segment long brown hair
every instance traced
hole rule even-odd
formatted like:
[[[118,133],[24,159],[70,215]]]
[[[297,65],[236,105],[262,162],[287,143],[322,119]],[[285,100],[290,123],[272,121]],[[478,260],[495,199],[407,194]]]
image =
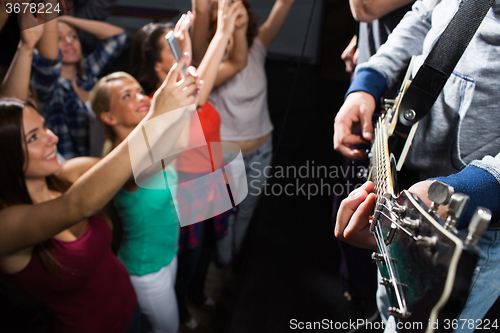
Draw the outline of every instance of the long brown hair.
[[[159,41],[161,36],[174,29],[174,24],[170,23],[150,23],[139,29],[133,38],[130,55],[130,72],[137,80],[144,90],[147,95],[149,95],[156,91],[160,83],[154,67],[155,63],[160,62],[163,48]]]
[[[28,106],[38,110],[32,103],[13,98],[0,98],[0,156],[2,156],[2,161],[0,165],[0,209],[15,205],[24,204],[34,204],[28,192],[25,180],[25,171],[29,163],[28,156],[22,151],[27,151],[27,144],[24,138],[24,131],[22,115],[24,107]],[[38,255],[45,270],[54,276],[61,278],[61,272],[60,271],[61,265],[53,255],[52,244],[49,240],[35,246],[34,250]],[[57,177],[52,175],[46,178],[49,189],[63,193],[68,189],[70,185]]]
[[[83,45],[82,45],[79,37],[77,28],[71,24],[66,22],[59,21],[58,23],[61,23],[66,25],[73,29],[75,32],[75,36],[78,41],[80,44],[80,49],[81,51],[79,59],[77,63],[76,62],[76,67],[79,75],[84,75],[85,73],[85,60],[83,54]]]

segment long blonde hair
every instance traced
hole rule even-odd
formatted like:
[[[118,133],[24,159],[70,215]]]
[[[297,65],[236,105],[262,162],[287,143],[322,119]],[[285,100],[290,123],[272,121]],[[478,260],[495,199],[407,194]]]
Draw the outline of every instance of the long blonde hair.
[[[135,78],[129,74],[125,72],[119,71],[107,75],[101,78],[94,86],[90,94],[89,98],[91,103],[91,107],[98,121],[104,129],[106,139],[113,141],[115,139],[115,135],[111,127],[107,124],[102,121],[101,117],[101,113],[110,111],[110,105],[111,97],[109,91],[109,87],[112,82],[119,79],[130,79],[136,82],[138,81]]]

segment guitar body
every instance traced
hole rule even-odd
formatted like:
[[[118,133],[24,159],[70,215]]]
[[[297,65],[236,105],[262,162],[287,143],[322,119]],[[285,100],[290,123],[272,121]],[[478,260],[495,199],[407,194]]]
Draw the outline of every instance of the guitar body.
[[[477,262],[478,254],[474,247],[465,246],[457,236],[443,227],[437,216],[428,213],[428,209],[417,197],[404,190],[398,197],[386,196],[379,204],[372,223],[373,231],[382,242],[379,246],[379,256],[377,263],[391,306],[389,314],[394,315],[398,323],[398,332],[445,332],[443,320],[456,318],[465,304],[473,271]]]

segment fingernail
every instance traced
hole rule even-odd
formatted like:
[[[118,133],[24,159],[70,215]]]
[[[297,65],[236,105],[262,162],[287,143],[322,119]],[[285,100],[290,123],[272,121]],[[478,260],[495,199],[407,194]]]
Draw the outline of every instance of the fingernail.
[[[354,199],[360,196],[361,196],[361,195],[363,191],[361,189],[357,189],[353,191],[353,193],[352,191],[350,195],[352,199]]]
[[[186,52],[182,55],[184,56],[182,57],[187,59],[189,56],[189,52]]]

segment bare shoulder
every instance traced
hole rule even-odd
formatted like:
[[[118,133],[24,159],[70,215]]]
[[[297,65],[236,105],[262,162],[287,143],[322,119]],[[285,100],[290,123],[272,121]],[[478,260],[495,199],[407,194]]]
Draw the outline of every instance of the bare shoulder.
[[[22,250],[10,255],[6,256],[0,258],[0,267],[1,271],[7,274],[14,274],[19,272],[26,268],[30,262],[33,254],[33,247],[31,247]]]
[[[100,158],[92,157],[76,157],[65,162],[57,174],[59,177],[72,183],[74,182],[86,172],[101,160]]]

